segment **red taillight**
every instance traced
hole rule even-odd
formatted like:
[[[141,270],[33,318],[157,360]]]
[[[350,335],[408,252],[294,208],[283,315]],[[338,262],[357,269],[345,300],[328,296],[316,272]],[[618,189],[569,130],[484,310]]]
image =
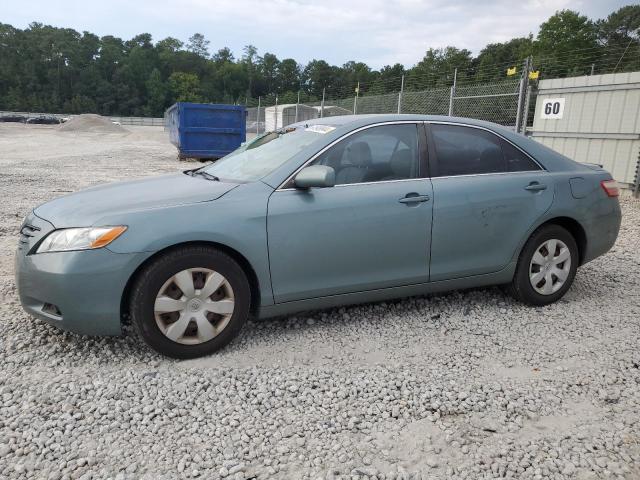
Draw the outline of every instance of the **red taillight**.
[[[616,180],[605,180],[600,182],[603,189],[606,193],[608,197],[618,197],[619,195],[619,186]]]

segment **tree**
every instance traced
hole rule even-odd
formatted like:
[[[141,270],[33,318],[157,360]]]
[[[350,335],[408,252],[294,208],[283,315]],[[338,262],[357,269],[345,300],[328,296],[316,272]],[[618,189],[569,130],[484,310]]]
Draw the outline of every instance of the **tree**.
[[[278,81],[280,62],[275,54],[265,53],[263,56],[258,58],[258,67],[260,76],[263,81],[263,87],[262,91],[257,93],[261,95],[263,94],[277,91],[279,86]]]
[[[518,66],[518,72],[523,61],[533,53],[533,36],[512,39],[509,42],[489,44],[481,50],[478,56],[475,60],[476,70],[476,80],[488,81],[504,80],[506,69],[513,66]]]
[[[253,83],[255,76],[255,62],[257,55],[257,48],[252,45],[246,45],[243,49],[243,56],[241,60],[245,67],[247,74],[248,80],[247,89],[246,93],[247,97],[252,97],[252,91]]]
[[[302,73],[302,79],[307,92],[317,97],[321,96],[324,89],[328,87],[335,87],[336,83],[336,77],[334,74],[334,70],[325,60],[316,60],[314,59],[307,64]]]
[[[366,91],[376,76],[372,71],[370,67],[363,62],[349,61],[344,64],[340,70],[340,81],[345,87],[353,86],[354,89],[359,82],[361,91]]]
[[[541,25],[534,46],[534,50],[541,68],[546,76],[563,76],[579,74],[584,74],[599,55],[597,29],[595,24],[585,16],[580,15],[577,11],[563,10],[558,12]]]
[[[295,91],[300,88],[301,82],[301,66],[293,59],[290,58],[280,61],[277,72],[276,84],[276,88],[274,91],[284,92],[289,91]]]
[[[156,48],[160,51],[168,52],[172,54],[182,49],[185,44],[181,41],[173,37],[166,37],[166,38],[156,43]]]
[[[123,40],[119,38],[111,36],[105,36],[100,39],[99,55],[96,61],[98,66],[102,73],[103,77],[108,81],[112,79],[114,74],[118,67],[124,60],[127,54]]]
[[[204,58],[208,58],[209,54],[208,48],[210,41],[205,39],[204,35],[198,33],[194,33],[189,39],[187,43],[186,49],[191,52],[195,54]]]
[[[192,73],[180,72],[173,72],[169,78],[169,88],[172,97],[175,102],[200,102],[200,78]]]
[[[228,47],[224,47],[219,49],[216,53],[212,55],[212,60],[217,64],[230,63],[235,61],[232,51]]]
[[[605,47],[606,57],[606,63],[602,64],[602,60],[600,66],[606,68],[613,64],[615,71],[628,70],[635,70],[640,69],[640,5],[630,5],[621,8],[611,14],[607,18],[597,22],[598,35],[600,43]]]
[[[134,49],[132,48],[137,47],[149,49],[153,48],[152,38],[151,34],[147,33],[143,33],[135,36],[129,41],[125,42],[125,46],[129,49]]]
[[[625,46],[629,39],[638,41],[640,37],[640,5],[628,5],[612,13],[605,19],[597,22],[598,32],[599,37],[605,44],[610,45],[615,44],[618,46]]]
[[[76,95],[69,100],[65,102],[64,109],[65,112],[68,113],[78,114],[95,112],[97,108],[94,100],[86,96],[82,95]]]
[[[471,51],[465,49],[461,49],[451,46],[446,47],[437,49],[430,48],[426,53],[424,57],[409,73],[406,83],[409,89],[418,89],[432,87],[438,87],[449,86],[453,81],[454,70],[458,68],[458,79],[461,81],[473,76]]]
[[[377,93],[381,94],[385,93],[398,91],[401,87],[402,76],[406,73],[404,66],[401,64],[397,63],[392,66],[387,65],[382,68],[379,73],[371,88],[371,93]]]
[[[165,108],[166,102],[167,89],[166,86],[162,80],[160,72],[156,67],[151,73],[146,83],[147,99],[147,103],[145,107],[145,114],[149,116],[156,117],[162,116]]]
[[[218,91],[222,93],[221,100],[228,103],[233,103],[240,99],[241,95],[246,94],[248,82],[248,79],[246,71],[243,65],[239,63],[235,63],[227,62],[220,67],[217,71],[216,80],[218,87]]]
[[[275,100],[275,94],[282,101],[296,101],[299,89],[303,101],[319,100],[325,88],[329,100],[349,99],[344,105],[350,104],[356,84],[360,82],[360,95],[398,93],[403,74],[406,90],[449,88],[457,67],[459,84],[500,81],[505,78],[506,67],[519,65],[527,56],[533,56],[534,66],[546,78],[589,73],[593,63],[597,73],[640,70],[640,5],[627,5],[596,21],[569,10],[557,12],[542,24],[537,34],[486,45],[475,59],[468,50],[451,47],[427,50],[423,58],[413,67],[407,68],[400,64],[387,65],[378,70],[354,59],[338,67],[322,59],[314,59],[304,66],[292,58],[278,59],[276,55],[268,52],[259,57],[256,46],[247,45],[238,60],[227,46],[209,56],[209,41],[200,33],[192,35],[186,45],[175,37],[168,37],[154,43],[150,33],[141,33],[128,40],[109,35],[98,37],[90,32],[78,32],[69,28],[59,28],[35,22],[22,29],[0,23],[0,109],[60,112],[80,112],[91,111],[105,115],[160,115],[175,100],[235,103],[244,102],[251,103],[250,97],[263,96],[263,105]],[[393,106],[398,98],[387,97]]]

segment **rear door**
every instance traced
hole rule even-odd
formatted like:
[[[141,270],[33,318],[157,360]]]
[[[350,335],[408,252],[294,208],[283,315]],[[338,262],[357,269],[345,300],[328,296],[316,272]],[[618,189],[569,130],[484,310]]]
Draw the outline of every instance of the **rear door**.
[[[430,276],[431,281],[443,280],[496,272],[506,267],[529,229],[552,206],[554,187],[551,176],[527,155],[509,142],[488,130],[476,127],[442,123],[431,123],[428,128],[433,190],[434,194]]]

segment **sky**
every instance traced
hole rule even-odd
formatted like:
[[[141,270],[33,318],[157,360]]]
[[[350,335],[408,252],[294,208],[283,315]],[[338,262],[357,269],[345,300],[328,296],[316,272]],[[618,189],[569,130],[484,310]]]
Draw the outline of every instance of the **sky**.
[[[98,0],[0,0],[0,21],[22,29],[34,21],[59,27],[68,27],[101,35],[114,35],[127,40],[139,33],[151,33],[155,41],[171,36],[185,41],[195,32],[203,33],[210,42],[211,52],[227,45],[238,58],[245,44],[256,45],[259,54],[274,53],[280,58],[293,58],[303,64],[313,59],[323,59],[332,64],[341,65],[349,60],[362,61],[374,68],[400,63],[409,68],[421,60],[426,50],[450,45],[468,49],[477,54],[486,44],[504,41],[537,32],[539,25],[560,9],[574,9],[593,19],[603,18],[620,7],[636,3],[626,0],[295,0]]]

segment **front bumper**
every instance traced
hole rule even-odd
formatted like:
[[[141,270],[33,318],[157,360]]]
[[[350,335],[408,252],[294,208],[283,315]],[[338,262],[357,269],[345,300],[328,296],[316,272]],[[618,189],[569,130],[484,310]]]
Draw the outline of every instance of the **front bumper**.
[[[149,254],[145,253],[125,254],[116,254],[105,248],[93,250],[36,254],[28,255],[28,248],[19,247],[15,261],[16,283],[23,308],[31,315],[58,327],[78,334],[95,335],[121,335],[120,309],[122,296],[128,280],[137,268]]]

